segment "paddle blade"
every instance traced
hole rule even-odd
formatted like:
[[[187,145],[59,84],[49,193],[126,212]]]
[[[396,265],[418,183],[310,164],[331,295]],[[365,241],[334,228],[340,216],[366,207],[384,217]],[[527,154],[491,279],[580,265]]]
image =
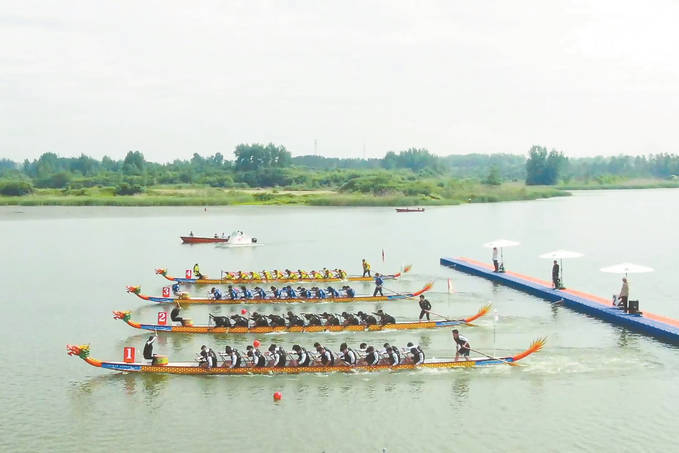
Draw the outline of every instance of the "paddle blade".
[[[490,310],[492,308],[492,304],[488,304],[484,306],[476,313],[476,314],[468,318],[464,319],[464,322],[468,324],[473,321],[487,314]]]
[[[433,282],[429,282],[419,291],[412,294],[412,296],[418,296],[425,292],[426,292],[432,289],[433,285]]]
[[[528,349],[523,352],[512,357],[513,361],[517,361],[522,359],[531,354],[540,351],[546,343],[546,336],[535,340]]]
[[[410,271],[412,269],[412,265],[406,265],[403,270],[402,273],[406,273]]]
[[[167,271],[166,270],[165,268],[159,268],[154,270],[156,274],[165,275]]]

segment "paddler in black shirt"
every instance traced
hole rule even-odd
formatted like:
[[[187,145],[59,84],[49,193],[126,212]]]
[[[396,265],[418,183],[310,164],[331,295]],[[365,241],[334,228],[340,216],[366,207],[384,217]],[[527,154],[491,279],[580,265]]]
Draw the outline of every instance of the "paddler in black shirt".
[[[322,365],[327,366],[333,366],[335,357],[333,353],[328,349],[317,343],[316,350],[319,354]]]
[[[347,366],[354,366],[357,364],[358,356],[351,348],[350,349],[346,343],[342,343],[340,347],[340,351],[342,354],[341,358]]]
[[[365,359],[366,363],[370,366],[375,366],[379,364],[380,359],[380,355],[375,349],[373,346],[368,346],[366,350],[367,355],[366,353]]]
[[[288,311],[287,314],[288,325],[291,327],[296,326],[304,326],[304,322],[299,316],[295,315],[292,311]]]
[[[424,353],[419,345],[415,345],[410,341],[407,345],[408,350],[412,355],[412,360],[413,364],[417,365],[423,363],[425,359]]]
[[[353,314],[345,312],[344,313],[343,311],[342,316],[344,320],[343,324],[344,326],[353,325],[358,325],[359,321],[357,317]]]
[[[256,350],[252,345],[248,345],[246,349],[246,355],[252,359],[252,367],[266,367],[266,359],[257,348]]]
[[[395,324],[396,322],[394,317],[384,312],[381,309],[376,312],[372,313],[375,314],[378,318],[379,316],[379,323],[380,325],[391,324]]]
[[[179,316],[180,311],[181,307],[179,304],[179,302],[175,302],[175,306],[172,310],[170,314],[171,321],[180,323],[181,325],[183,322],[183,318]]]
[[[150,336],[146,343],[145,344],[143,351],[143,355],[144,359],[149,360],[153,360],[154,355],[153,352],[153,344],[158,336]]]
[[[298,345],[294,345],[292,349],[298,355],[297,366],[300,367],[308,367],[311,362],[310,356],[306,350],[306,349]]]

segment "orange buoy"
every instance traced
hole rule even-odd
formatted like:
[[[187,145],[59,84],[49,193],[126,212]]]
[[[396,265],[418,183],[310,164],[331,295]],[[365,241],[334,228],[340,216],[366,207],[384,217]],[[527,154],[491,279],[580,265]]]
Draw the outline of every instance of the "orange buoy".
[[[258,340],[254,340],[253,342],[253,346],[256,348],[258,348],[261,344],[262,343]]]
[[[282,398],[282,393],[278,391],[273,394],[273,397],[274,401],[280,401]]]

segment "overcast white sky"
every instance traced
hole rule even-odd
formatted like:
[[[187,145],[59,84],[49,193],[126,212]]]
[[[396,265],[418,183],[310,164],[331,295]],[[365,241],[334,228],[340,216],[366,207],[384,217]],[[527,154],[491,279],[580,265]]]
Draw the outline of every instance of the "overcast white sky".
[[[573,156],[678,152],[679,84],[679,3],[675,1],[383,1],[196,1],[0,1],[0,157],[22,160],[50,151],[67,156],[122,157],[130,150],[141,150],[148,160],[163,161],[221,152],[230,158],[235,145],[245,142],[284,144],[294,155],[314,153],[314,139],[322,156],[381,157],[388,151],[422,146],[439,155],[472,153],[526,153],[532,144],[544,144]]]

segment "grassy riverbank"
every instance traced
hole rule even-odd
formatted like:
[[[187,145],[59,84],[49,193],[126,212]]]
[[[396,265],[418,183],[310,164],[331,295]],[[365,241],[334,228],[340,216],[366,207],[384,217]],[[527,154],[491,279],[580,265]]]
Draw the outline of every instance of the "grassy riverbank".
[[[599,182],[595,181],[589,182],[579,182],[563,183],[556,187],[563,190],[605,190],[628,189],[642,189],[665,188],[679,188],[679,180],[639,179],[630,179],[628,180],[620,180]]]
[[[461,182],[433,194],[406,195],[401,192],[388,192],[380,195],[352,192],[344,192],[329,190],[308,191],[256,189],[235,190],[193,185],[159,186],[151,186],[141,193],[133,195],[116,195],[114,187],[95,187],[70,190],[66,189],[37,189],[31,194],[20,196],[0,196],[0,205],[8,205],[123,206],[191,206],[214,205],[300,205],[323,206],[402,206],[425,205],[451,205],[474,202],[493,202],[536,199],[570,195],[568,192],[549,187],[528,186],[518,183],[510,183],[494,186],[471,182]]]

